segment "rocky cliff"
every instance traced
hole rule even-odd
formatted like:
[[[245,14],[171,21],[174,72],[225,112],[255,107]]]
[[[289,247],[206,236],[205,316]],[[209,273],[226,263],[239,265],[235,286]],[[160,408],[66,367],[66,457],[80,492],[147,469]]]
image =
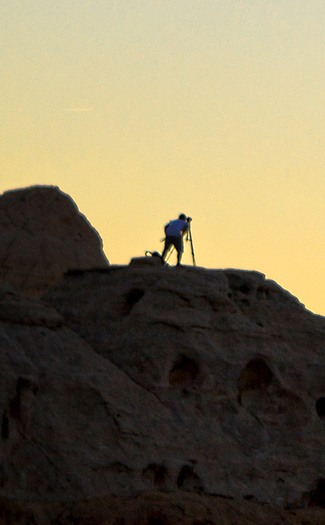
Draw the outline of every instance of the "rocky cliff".
[[[0,523],[54,525],[172,525],[325,524],[325,318],[309,313],[297,299],[260,273],[235,270],[211,270],[189,267],[162,267],[147,258],[146,263],[89,270],[72,269],[50,287],[46,285],[40,297],[24,294],[3,281],[0,287],[0,423]]]

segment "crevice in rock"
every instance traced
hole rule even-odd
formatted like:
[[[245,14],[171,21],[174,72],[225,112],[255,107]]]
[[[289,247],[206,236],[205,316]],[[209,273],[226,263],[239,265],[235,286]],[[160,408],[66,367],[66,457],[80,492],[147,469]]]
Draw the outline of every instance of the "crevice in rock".
[[[234,500],[234,497],[229,495],[211,492],[205,492],[206,495],[216,498],[219,498],[229,500]]]
[[[315,489],[312,493],[311,498],[309,503],[309,507],[318,507],[325,508],[325,478],[324,480],[323,478],[318,480],[317,485]]]
[[[167,469],[163,466],[156,466],[154,473],[154,483],[156,487],[160,489],[164,488],[166,480],[167,473]]]
[[[120,371],[124,373],[131,381],[139,387],[155,397],[159,403],[160,404],[165,408],[171,410],[170,406],[169,405],[164,403],[156,393],[145,386],[140,382],[135,380],[135,378],[127,371],[119,367],[118,367]]]
[[[134,306],[141,300],[145,293],[142,289],[138,288],[134,288],[128,291],[125,297],[125,302],[123,312],[124,315],[129,315],[131,312]]]
[[[192,386],[197,376],[199,371],[199,367],[196,362],[192,359],[184,355],[182,355],[175,363],[169,374],[169,384],[183,389],[187,387],[187,388]]]
[[[1,427],[1,436],[3,440],[7,440],[9,437],[9,419],[6,413],[4,413],[2,418]]]
[[[204,491],[204,488],[198,475],[194,472],[192,467],[186,465],[182,467],[182,468],[177,479],[177,487],[184,491],[200,493]]]
[[[185,333],[186,331],[185,329],[177,324],[177,322],[167,321],[163,321],[159,320],[161,321],[156,321],[151,323],[152,326],[160,327],[161,326],[171,328],[178,331],[179,332]]]
[[[16,395],[14,399],[10,403],[10,416],[15,419],[21,421],[21,410],[23,391],[30,390],[35,396],[37,392],[37,388],[33,382],[25,378],[19,377],[16,386]]]
[[[168,471],[166,467],[162,465],[156,464],[150,464],[143,472],[143,477],[148,480],[159,490],[164,490],[165,488],[168,475]]]
[[[324,418],[325,416],[325,397],[320,397],[316,402],[316,411],[318,415],[320,418]]]
[[[239,291],[244,294],[249,294],[251,290],[249,286],[246,284],[239,286]]]

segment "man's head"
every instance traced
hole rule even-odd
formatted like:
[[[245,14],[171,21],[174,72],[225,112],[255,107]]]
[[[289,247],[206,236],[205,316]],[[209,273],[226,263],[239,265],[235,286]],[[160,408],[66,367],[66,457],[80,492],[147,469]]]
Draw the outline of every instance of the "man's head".
[[[179,216],[179,220],[186,220],[186,215],[184,214],[180,214]]]

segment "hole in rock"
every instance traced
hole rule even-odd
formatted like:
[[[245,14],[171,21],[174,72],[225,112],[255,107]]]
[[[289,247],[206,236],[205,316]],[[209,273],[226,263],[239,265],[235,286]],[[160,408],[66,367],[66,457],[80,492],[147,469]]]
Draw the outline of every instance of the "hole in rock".
[[[243,498],[247,501],[249,501],[253,499],[254,497],[254,496],[250,494],[250,495],[243,496],[245,497]]]
[[[157,466],[157,467],[154,474],[154,481],[155,485],[159,488],[163,488],[163,487],[165,484],[167,470],[165,467],[161,466]]]
[[[239,291],[244,294],[248,294],[250,291],[250,289],[248,285],[243,285],[239,287]]]
[[[134,288],[129,291],[126,295],[124,310],[124,315],[128,315],[136,304],[141,300],[145,293],[142,289],[136,288]]]
[[[201,481],[198,475],[194,473],[193,468],[185,464],[181,470],[177,480],[177,486],[182,490],[192,492],[202,492],[204,489],[202,485]]]
[[[237,384],[238,388],[240,394],[246,391],[251,390],[266,390],[270,384],[272,380],[273,374],[264,360],[260,359],[254,359],[246,365],[245,369],[240,373]]]
[[[319,417],[321,418],[325,417],[325,397],[320,397],[316,402],[316,410]]]
[[[162,465],[152,464],[151,463],[145,471],[144,470],[145,476],[149,474],[151,479],[156,487],[160,490],[164,488],[168,472],[166,468]]]
[[[320,479],[317,484],[317,486],[312,495],[310,501],[309,506],[313,506],[325,508],[325,479]]]
[[[183,388],[186,387],[190,387],[194,382],[197,376],[199,370],[198,366],[195,361],[185,356],[181,356],[179,360],[175,362],[175,363],[169,375],[169,384],[173,386],[179,386]]]

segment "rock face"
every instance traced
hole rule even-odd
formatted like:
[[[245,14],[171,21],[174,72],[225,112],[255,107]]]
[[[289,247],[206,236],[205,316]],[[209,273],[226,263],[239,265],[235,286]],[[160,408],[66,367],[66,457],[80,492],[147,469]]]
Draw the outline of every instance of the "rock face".
[[[135,265],[127,267],[111,266],[105,270],[71,271],[59,282],[44,292],[41,299],[22,295],[4,284],[0,290],[1,389],[0,394],[1,439],[0,460],[0,523],[72,524],[159,525],[184,524],[188,525],[285,524],[323,525],[325,521],[325,319],[307,312],[296,298],[257,272]]]
[[[9,282],[18,290],[34,294],[38,293],[50,284],[54,283],[68,270],[72,268],[84,268],[107,267],[108,261],[103,253],[101,239],[83,215],[79,213],[78,208],[69,196],[61,192],[57,187],[45,186],[36,186],[31,188],[9,191],[0,196],[0,280]]]

